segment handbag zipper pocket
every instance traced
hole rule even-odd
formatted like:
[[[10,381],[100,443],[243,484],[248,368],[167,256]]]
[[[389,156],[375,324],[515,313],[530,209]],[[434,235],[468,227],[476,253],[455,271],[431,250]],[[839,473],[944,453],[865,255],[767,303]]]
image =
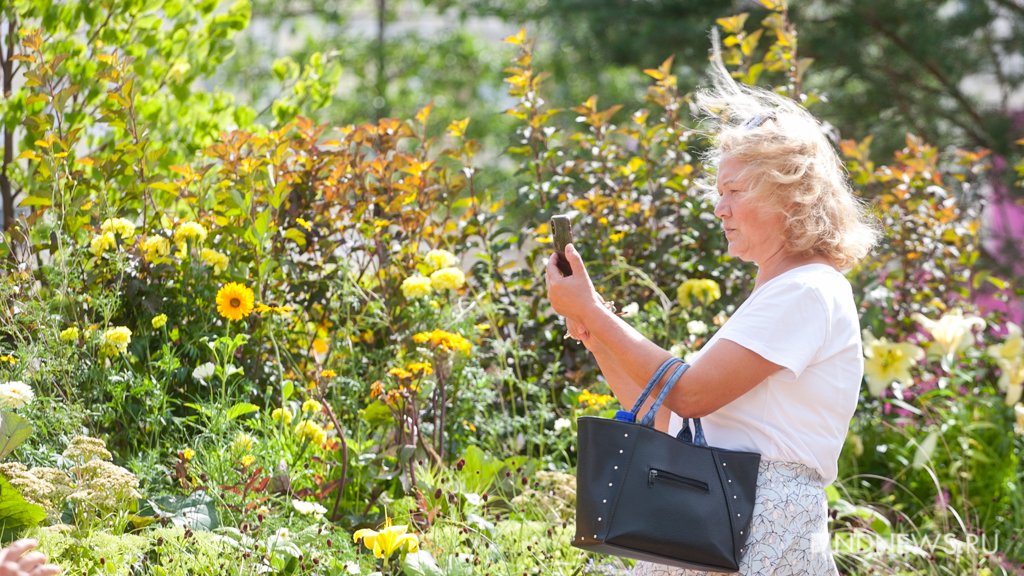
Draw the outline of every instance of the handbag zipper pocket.
[[[648,483],[649,487],[653,487],[656,481],[666,481],[706,492],[710,491],[709,490],[708,484],[702,481],[678,475],[667,471],[651,468],[649,470]]]

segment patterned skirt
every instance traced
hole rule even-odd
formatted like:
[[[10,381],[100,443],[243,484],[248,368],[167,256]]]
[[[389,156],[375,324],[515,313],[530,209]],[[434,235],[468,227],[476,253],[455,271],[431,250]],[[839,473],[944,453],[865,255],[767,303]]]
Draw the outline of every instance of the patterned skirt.
[[[746,552],[741,559],[738,575],[747,576],[835,576],[838,572],[832,557],[827,526],[827,503],[820,475],[812,469],[801,464],[778,461],[761,460],[755,503]],[[638,562],[632,572],[633,576],[714,576],[719,573],[683,569],[646,562]]]

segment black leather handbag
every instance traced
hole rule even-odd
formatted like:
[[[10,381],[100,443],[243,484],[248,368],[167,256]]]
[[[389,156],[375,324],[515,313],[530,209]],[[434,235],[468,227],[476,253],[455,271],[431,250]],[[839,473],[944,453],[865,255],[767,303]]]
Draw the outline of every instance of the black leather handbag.
[[[760,454],[716,448],[707,445],[700,419],[694,419],[694,432],[690,431],[688,419],[677,437],[653,429],[654,417],[668,393],[690,365],[676,358],[670,358],[654,374],[630,412],[620,411],[616,418],[582,417],[578,419],[578,444],[576,534],[572,545],[585,550],[686,568],[720,572],[735,572],[745,548],[754,506]],[[635,422],[640,408],[667,371],[675,368],[641,422]]]

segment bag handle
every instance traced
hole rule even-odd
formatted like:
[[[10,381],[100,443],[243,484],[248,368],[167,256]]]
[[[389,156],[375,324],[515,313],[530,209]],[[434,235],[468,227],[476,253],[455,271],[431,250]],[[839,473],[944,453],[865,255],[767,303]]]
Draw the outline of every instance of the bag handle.
[[[681,359],[675,357],[671,357],[666,360],[662,364],[650,379],[639,397],[630,411],[633,416],[634,422],[643,404],[647,399],[654,388],[668,370],[675,364],[684,363]]]
[[[689,369],[690,365],[680,360],[678,366],[663,386],[648,412],[640,422],[640,424],[649,427],[653,426],[654,420],[657,413],[668,394],[681,377],[685,371]]]

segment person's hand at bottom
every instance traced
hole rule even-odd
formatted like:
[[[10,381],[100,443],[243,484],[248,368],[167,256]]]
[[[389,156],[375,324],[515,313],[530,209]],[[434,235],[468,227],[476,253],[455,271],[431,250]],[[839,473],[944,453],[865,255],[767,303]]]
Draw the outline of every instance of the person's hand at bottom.
[[[30,551],[37,546],[37,541],[30,539],[23,539],[14,542],[6,548],[0,549],[0,576],[49,576],[59,574],[62,570],[54,565],[48,564],[46,556],[40,552]]]

